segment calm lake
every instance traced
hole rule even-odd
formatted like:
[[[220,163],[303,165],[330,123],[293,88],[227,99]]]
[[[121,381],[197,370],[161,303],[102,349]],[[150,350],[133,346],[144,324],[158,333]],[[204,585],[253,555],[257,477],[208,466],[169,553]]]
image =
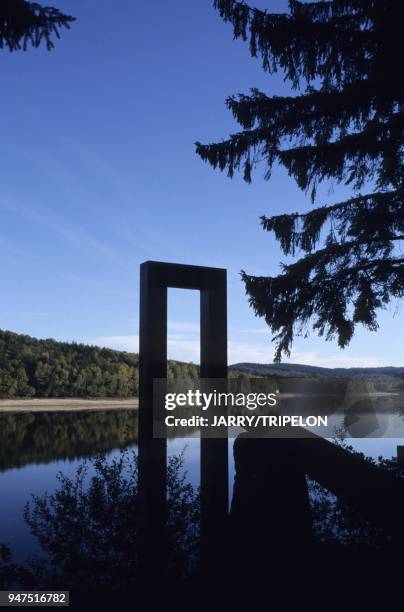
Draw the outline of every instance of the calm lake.
[[[54,413],[16,413],[0,414],[0,488],[1,494],[0,517],[0,544],[7,544],[11,547],[14,559],[20,563],[31,555],[42,552],[23,519],[24,506],[34,495],[42,495],[46,492],[53,493],[58,486],[56,475],[60,472],[72,478],[80,464],[100,453],[105,453],[109,459],[119,455],[121,449],[137,449],[137,412],[133,410],[93,411]],[[185,465],[189,480],[194,486],[199,486],[199,443],[198,432],[189,432],[190,438],[170,438],[168,445],[169,455],[178,454],[185,448]],[[403,441],[395,438],[349,440],[354,448],[374,457],[382,456],[391,457],[396,455],[396,446]],[[230,490],[233,483],[232,438],[229,442]]]

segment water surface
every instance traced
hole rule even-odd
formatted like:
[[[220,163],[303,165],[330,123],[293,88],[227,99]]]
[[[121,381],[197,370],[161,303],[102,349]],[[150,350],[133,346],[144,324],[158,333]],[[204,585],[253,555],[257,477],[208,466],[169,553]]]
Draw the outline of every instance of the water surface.
[[[133,410],[102,411],[7,414],[0,415],[0,543],[6,543],[11,546],[15,560],[21,562],[32,554],[41,552],[23,518],[24,507],[33,495],[42,495],[46,492],[51,493],[58,487],[56,475],[60,472],[72,478],[80,464],[101,452],[110,458],[117,457],[122,449],[137,449],[137,412]],[[178,454],[185,449],[185,467],[190,483],[199,486],[199,465],[200,447],[198,433],[190,431],[188,438],[171,438],[168,443],[168,454]],[[376,458],[380,455],[387,457],[396,456],[396,445],[403,442],[392,438],[380,439],[354,439],[349,441],[354,448]],[[232,455],[232,439],[229,443],[229,479],[230,495],[234,474]]]

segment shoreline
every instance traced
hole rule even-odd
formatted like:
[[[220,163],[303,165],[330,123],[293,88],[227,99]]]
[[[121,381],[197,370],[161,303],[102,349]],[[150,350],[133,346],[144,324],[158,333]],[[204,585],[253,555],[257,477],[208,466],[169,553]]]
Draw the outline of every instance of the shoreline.
[[[0,399],[0,415],[3,413],[44,412],[67,412],[97,410],[119,410],[138,409],[138,398],[121,399],[107,398],[94,399],[74,398],[37,398],[33,399]]]

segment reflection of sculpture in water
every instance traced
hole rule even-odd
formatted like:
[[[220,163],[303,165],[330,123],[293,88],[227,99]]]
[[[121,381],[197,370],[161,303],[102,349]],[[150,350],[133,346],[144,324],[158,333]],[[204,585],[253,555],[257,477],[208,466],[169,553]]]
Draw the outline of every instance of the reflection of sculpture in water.
[[[254,431],[239,435],[234,444],[234,454],[236,471],[233,498],[230,515],[230,545],[232,570],[241,577],[261,580],[269,575],[281,582],[290,577],[290,573],[298,572],[300,578],[330,569],[338,569],[340,562],[352,570],[358,565],[363,575],[380,572],[380,566],[389,567],[395,551],[401,547],[404,540],[404,528],[402,519],[404,504],[404,481],[398,477],[397,463],[380,467],[360,455],[312,434],[307,438],[307,432],[301,437],[279,438],[269,427],[265,437],[257,438]],[[375,547],[367,536],[362,538],[358,545],[348,540],[346,546],[340,546],[333,535],[326,543],[313,539],[312,518],[306,475],[336,497],[365,525],[369,522],[383,535],[380,541],[385,541],[381,548]],[[325,514],[327,510],[326,505],[320,512],[320,520],[326,520]]]
[[[302,554],[307,554],[313,542],[311,510],[305,473],[297,461],[293,451],[294,440],[282,438],[253,438],[248,432],[238,436],[234,443],[235,477],[233,497],[230,514],[230,547],[234,552],[233,558],[243,559],[253,559],[268,558],[265,567],[261,567],[260,571],[266,570],[269,565],[280,568],[278,564],[287,559],[290,568],[293,560],[298,561]],[[258,568],[254,567],[253,574],[257,573]]]
[[[253,565],[252,573],[254,577],[270,569],[273,574],[281,574],[286,561],[290,570],[301,558],[311,549],[313,542],[313,524],[306,476],[304,468],[296,458],[296,447],[294,438],[280,437],[277,428],[265,427],[260,429],[254,428],[238,436],[234,443],[233,450],[235,466],[235,480],[230,515],[230,550],[234,551],[232,555],[232,559],[266,559],[263,564]],[[270,410],[272,414],[281,414],[284,408],[280,402]]]

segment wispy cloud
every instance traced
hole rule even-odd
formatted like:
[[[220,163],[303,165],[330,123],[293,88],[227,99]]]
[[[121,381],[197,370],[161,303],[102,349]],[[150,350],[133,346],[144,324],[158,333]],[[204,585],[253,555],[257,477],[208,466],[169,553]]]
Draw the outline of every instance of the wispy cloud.
[[[200,334],[200,329],[198,323],[184,322],[172,321],[168,321],[167,327],[169,333],[174,332],[196,334]]]
[[[108,240],[98,238],[90,231],[80,224],[73,222],[65,216],[40,205],[37,201],[24,204],[21,197],[17,203],[12,201],[14,198],[2,198],[1,205],[2,209],[19,217],[31,225],[33,224],[44,229],[53,237],[59,238],[70,248],[76,251],[84,251],[92,257],[98,260],[100,256],[126,269],[129,269],[129,264],[114,247],[113,248]]]
[[[38,254],[34,253],[32,249],[21,248],[21,246],[16,246],[8,237],[0,236],[0,255],[2,259],[2,265],[12,265],[20,268],[31,269],[33,261],[40,261],[40,257]]]
[[[167,339],[168,351],[168,358],[181,361],[194,362],[198,362],[200,351],[199,341],[185,338],[180,334],[172,334],[168,333]],[[104,347],[130,352],[138,352],[139,348],[139,339],[138,335],[120,335],[116,336],[101,336],[90,339],[89,343]]]
[[[90,339],[88,343],[103,347],[130,352],[138,352],[139,348],[139,337],[136,335],[118,335],[114,336],[100,336]]]
[[[184,332],[196,332],[196,325],[176,322],[169,322],[168,327],[167,343],[168,349],[168,357],[182,361],[189,361],[198,362],[200,358],[200,346],[199,337],[189,338]],[[269,352],[267,348],[263,347],[258,347],[245,343],[229,341],[229,362],[233,363],[241,361],[268,362]],[[117,335],[115,336],[102,336],[91,339],[91,343],[94,344],[120,350],[131,352],[138,352],[139,348],[139,339],[138,335]],[[179,333],[174,333],[177,329]]]
[[[46,318],[54,317],[55,313],[48,312],[34,311],[10,311],[12,312],[7,312],[1,313],[4,315],[2,316],[7,316],[12,315],[13,317]]]
[[[230,328],[229,333],[252,334],[257,335],[264,335],[268,337],[270,336],[270,332],[268,328],[269,327],[257,328],[239,328],[233,327],[235,328]]]
[[[352,355],[343,352],[332,355],[324,356],[319,355],[314,352],[306,352],[292,351],[292,353],[289,361],[293,363],[298,363],[308,365],[313,365],[323,367],[334,368],[343,367],[341,368],[362,367],[380,367],[388,365],[386,361],[375,356],[364,356]]]
[[[284,362],[333,368],[341,367],[345,368],[356,367],[379,367],[387,365],[386,361],[374,356],[362,356],[343,353],[323,356],[313,352],[305,352],[293,351],[290,358]],[[172,333],[176,327],[186,329],[195,327],[191,324],[184,324],[172,322],[171,329],[168,333],[168,358],[183,361],[198,362],[200,357],[199,339],[186,337],[184,333]],[[261,345],[230,340],[228,346],[229,363],[251,362],[256,363],[273,363],[273,352],[268,345]],[[139,352],[139,335],[118,335],[116,336],[102,336],[92,339],[90,343],[98,345],[131,352]]]

